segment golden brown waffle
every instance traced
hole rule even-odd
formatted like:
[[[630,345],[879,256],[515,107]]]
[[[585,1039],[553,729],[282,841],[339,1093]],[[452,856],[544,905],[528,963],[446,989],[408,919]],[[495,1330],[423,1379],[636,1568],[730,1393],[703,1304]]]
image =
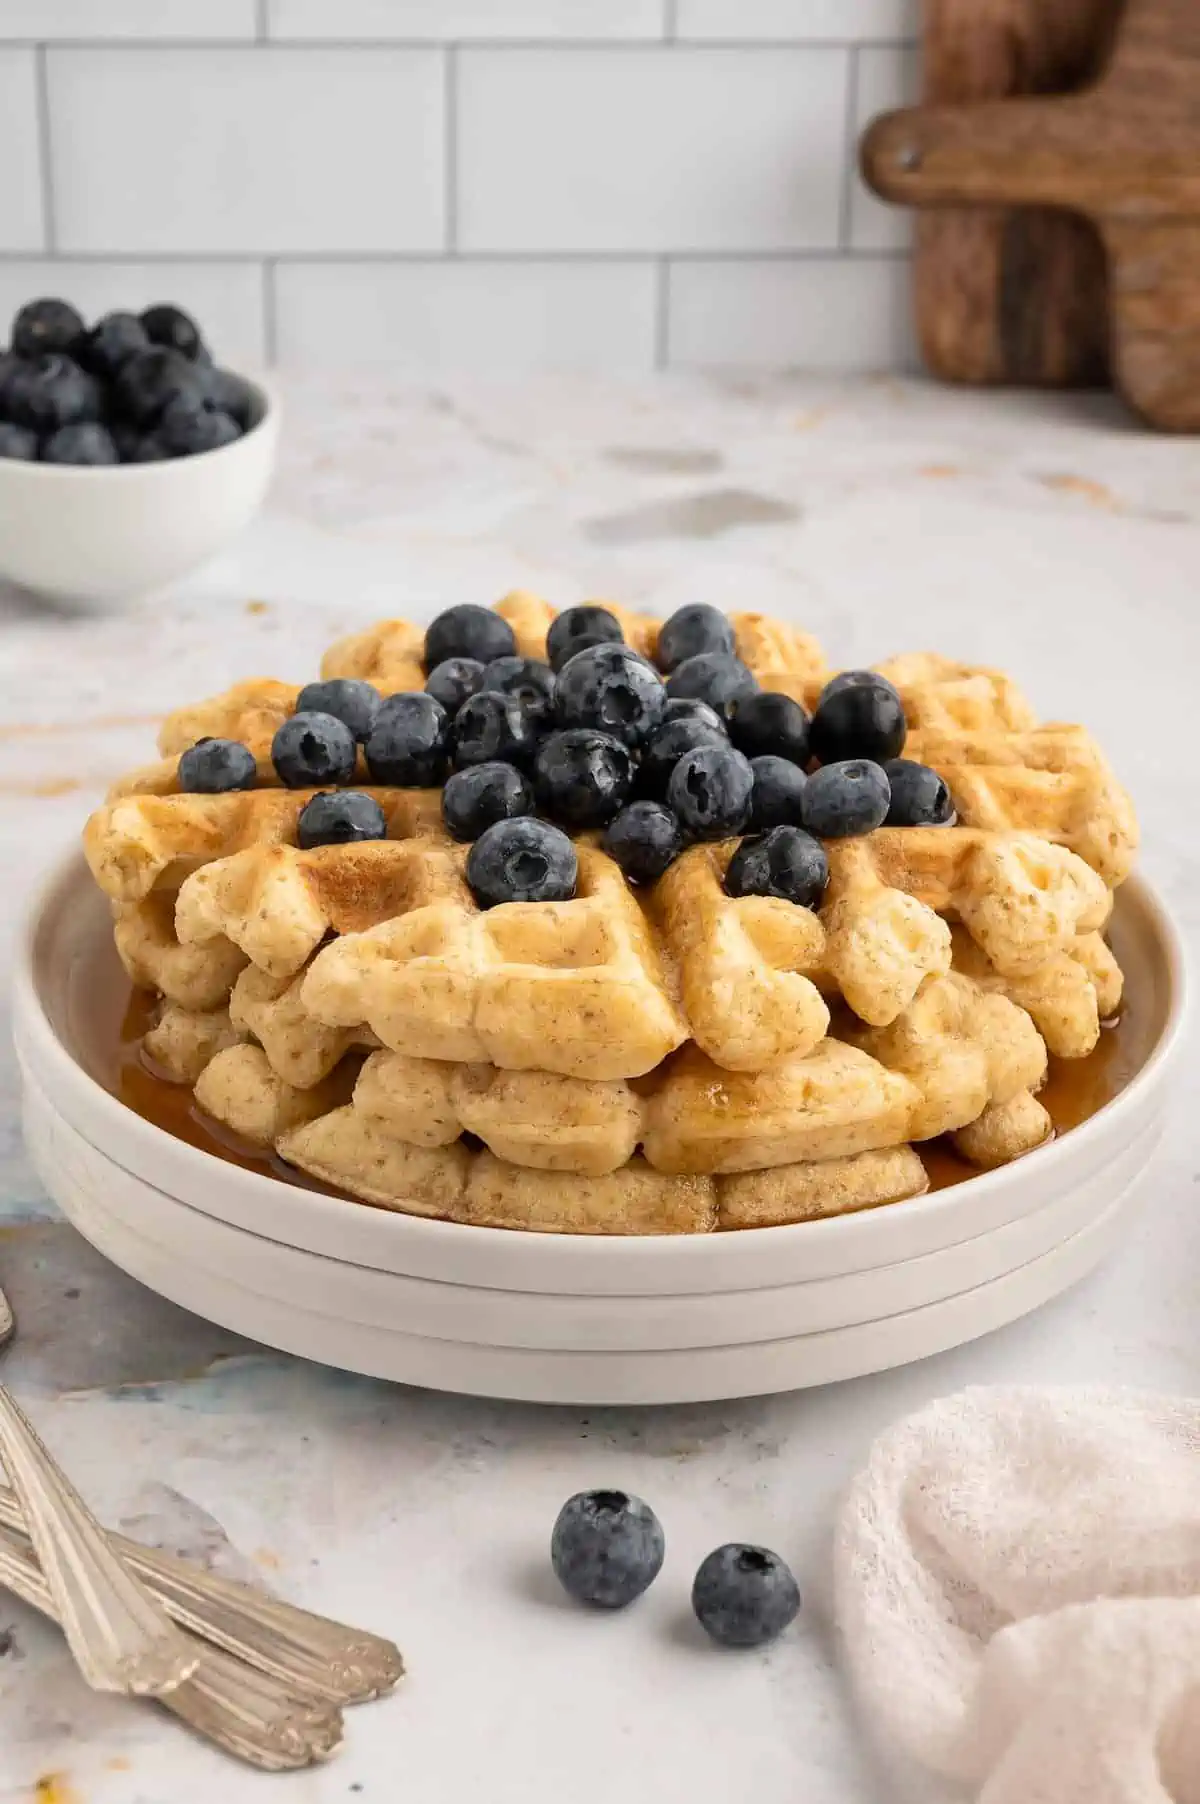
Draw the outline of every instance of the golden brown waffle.
[[[818,913],[767,897],[728,898],[722,880],[734,844],[692,847],[651,890],[635,893],[593,842],[579,842],[580,888],[573,902],[477,909],[463,878],[466,850],[444,834],[438,791],[372,790],[388,817],[388,840],[302,852],[295,844],[297,816],[312,794],[278,788],[269,743],[300,692],[263,678],[170,717],[159,738],[164,760],[126,778],[88,824],[85,845],[97,880],[113,900],[118,944],[130,975],[168,1001],[146,1051],[225,1126],[366,1201],[490,1225],[584,1232],[679,1232],[797,1220],[917,1195],[927,1180],[910,1142],[948,1133],[964,1156],[986,1166],[1017,1156],[1046,1138],[1050,1121],[1036,1096],[1047,1055],[1082,1056],[1120,1000],[1121,975],[1101,934],[1137,840],[1131,807],[1082,728],[1040,725],[1006,675],[920,653],[878,667],[899,687],[912,728],[905,754],[937,767],[950,783],[961,823],[953,829],[890,829],[828,846],[832,880]],[[739,654],[763,684],[813,704],[829,672],[815,640],[764,615],[732,615]],[[338,643],[322,661],[323,676],[361,676],[387,691],[421,686],[422,629],[392,620]],[[177,754],[206,733],[237,738],[256,752],[260,788],[209,798],[178,793]],[[525,656],[542,657],[553,608],[519,592],[498,604]],[[653,656],[659,622],[606,603],[635,649]]]

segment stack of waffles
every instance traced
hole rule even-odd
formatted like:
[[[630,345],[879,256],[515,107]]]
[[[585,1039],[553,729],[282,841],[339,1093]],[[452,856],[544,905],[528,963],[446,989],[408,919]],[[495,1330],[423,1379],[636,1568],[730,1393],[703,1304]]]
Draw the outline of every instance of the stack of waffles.
[[[325,1185],[374,1205],[470,1224],[559,1232],[627,1234],[700,1232],[794,1222],[905,1200],[928,1187],[919,1146],[943,1135],[976,1167],[1001,1165],[1045,1141],[1052,1127],[1038,1096],[1048,1057],[1084,1058],[1120,1002],[1122,976],[1103,936],[1115,888],[1129,871],[1137,838],[1132,809],[1091,737],[1079,726],[1041,724],[1007,676],[921,653],[878,666],[901,693],[911,730],[905,752],[944,775],[958,809],[956,827],[884,828],[862,838],[827,842],[831,883],[817,912],[772,897],[727,897],[721,880],[736,842],[691,846],[655,885],[635,891],[592,839],[580,839],[578,895],[570,901],[477,908],[464,879],[465,852],[442,828],[439,791],[372,790],[388,817],[387,840],[299,850],[296,819],[312,792],[278,788],[269,746],[299,691],[278,681],[252,681],[167,719],[158,762],[127,777],[86,826],[87,859],[114,909],[116,946],[131,978],[162,1001],[144,1053],[165,1078],[193,1087],[199,1111]],[[813,639],[763,615],[733,615],[738,654],[763,685],[812,705],[831,672]],[[421,628],[391,620],[332,647],[321,674],[365,678],[386,693],[423,686]],[[257,756],[260,788],[219,795],[179,794],[177,756],[205,734],[242,740]],[[499,603],[524,656],[542,657],[553,608],[524,593]],[[653,656],[657,623],[608,603],[634,647]]]

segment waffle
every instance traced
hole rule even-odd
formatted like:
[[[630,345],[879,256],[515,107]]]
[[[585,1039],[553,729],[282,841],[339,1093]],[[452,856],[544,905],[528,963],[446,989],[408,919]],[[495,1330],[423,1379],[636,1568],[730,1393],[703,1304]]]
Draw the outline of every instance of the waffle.
[[[830,884],[817,913],[766,897],[728,898],[722,877],[736,843],[691,847],[649,891],[634,892],[592,838],[578,841],[579,885],[573,901],[478,910],[464,881],[465,849],[444,833],[438,792],[369,788],[387,817],[387,840],[305,851],[296,846],[297,817],[312,793],[280,789],[270,759],[271,738],[295,707],[298,688],[261,678],[168,717],[158,740],[163,759],[123,778],[85,829],[88,863],[113,905],[117,947],[132,979],[165,999],[145,1051],[223,1127],[368,1203],[484,1225],[593,1233],[691,1232],[793,1221],[903,1200],[928,1182],[913,1144],[947,1134],[965,1159],[989,1167],[1033,1149],[1052,1131],[1038,1096],[1048,1056],[1083,1057],[1120,1001],[1121,975],[1102,933],[1138,837],[1131,808],[1095,744],[1080,727],[1041,724],[1005,674],[919,653],[877,667],[899,688],[911,727],[906,752],[945,775],[959,812],[955,828],[888,829],[828,845]],[[765,615],[731,615],[739,654],[763,684],[813,705],[830,672],[814,639]],[[423,685],[421,628],[390,620],[338,642],[322,660],[321,675],[362,677],[386,692]],[[215,797],[178,793],[177,755],[205,734],[238,738],[256,754],[259,788]],[[498,604],[524,656],[542,657],[554,610],[538,597],[516,592]],[[659,622],[607,603],[634,649],[653,656]]]

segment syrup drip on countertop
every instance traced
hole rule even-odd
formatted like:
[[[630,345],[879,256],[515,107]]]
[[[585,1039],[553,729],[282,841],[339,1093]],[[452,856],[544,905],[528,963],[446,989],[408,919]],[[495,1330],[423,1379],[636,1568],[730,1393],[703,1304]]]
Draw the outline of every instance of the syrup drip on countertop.
[[[97,969],[89,970],[89,1008],[77,1027],[85,1064],[95,1078],[137,1114],[199,1149],[246,1169],[305,1188],[339,1195],[225,1129],[198,1110],[189,1087],[174,1082],[157,1070],[142,1050],[142,1038],[157,1018],[159,1004],[153,993],[133,988],[110,942],[97,951]],[[1118,1018],[1105,1024],[1097,1048],[1083,1060],[1050,1059],[1048,1079],[1039,1094],[1059,1136],[1082,1123],[1124,1089],[1147,1055],[1151,1032],[1135,994],[1127,999]],[[945,1139],[917,1144],[934,1190],[962,1182],[980,1174]]]

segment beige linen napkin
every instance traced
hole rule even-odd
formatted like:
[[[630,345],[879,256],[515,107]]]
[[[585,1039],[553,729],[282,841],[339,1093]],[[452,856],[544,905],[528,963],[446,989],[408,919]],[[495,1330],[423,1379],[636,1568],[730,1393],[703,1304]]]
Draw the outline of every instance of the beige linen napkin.
[[[834,1591],[846,1662],[867,1724],[927,1773],[956,1782],[978,1804],[1200,1804],[1200,1401],[1120,1390],[1033,1387],[975,1389],[938,1401],[882,1434],[847,1495],[838,1525]]]

